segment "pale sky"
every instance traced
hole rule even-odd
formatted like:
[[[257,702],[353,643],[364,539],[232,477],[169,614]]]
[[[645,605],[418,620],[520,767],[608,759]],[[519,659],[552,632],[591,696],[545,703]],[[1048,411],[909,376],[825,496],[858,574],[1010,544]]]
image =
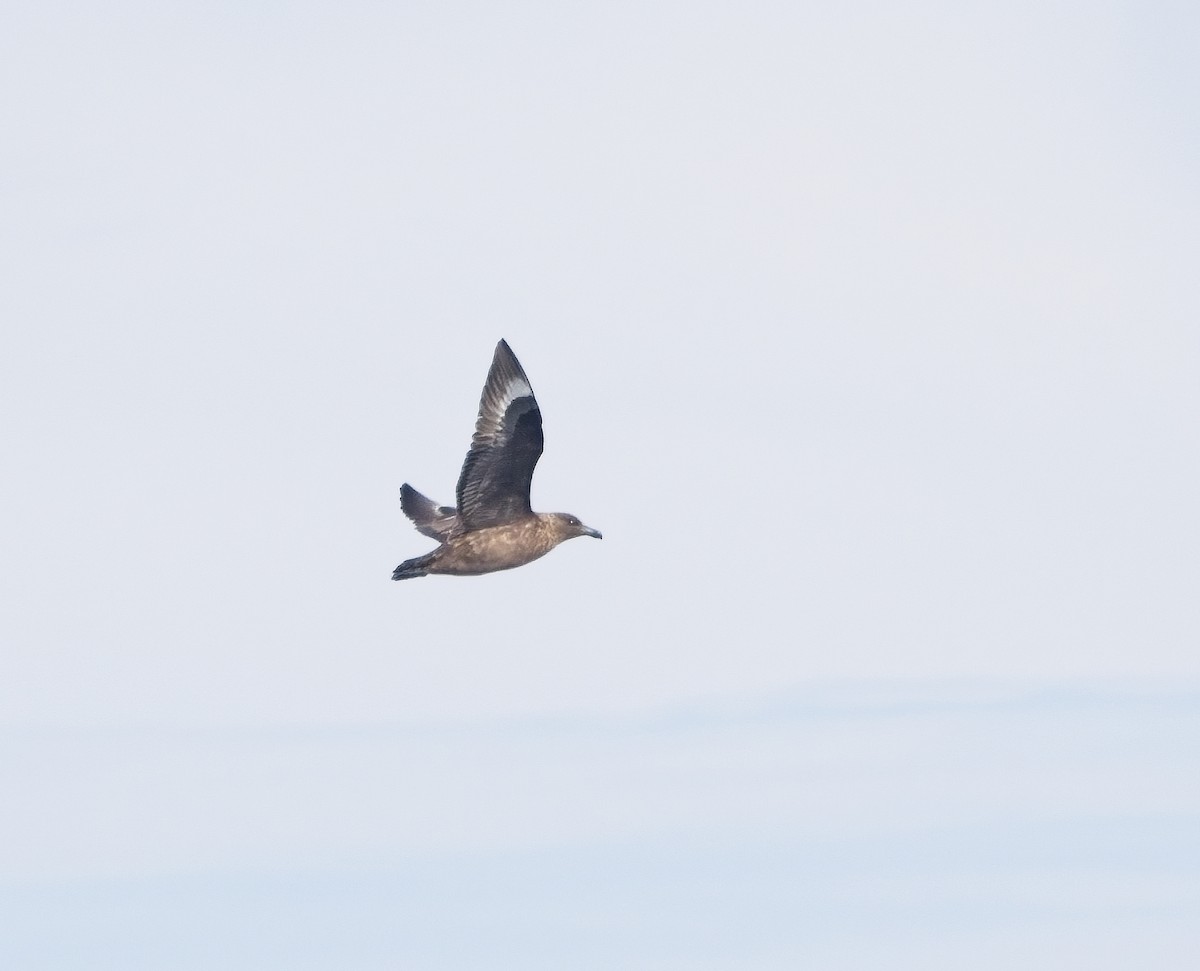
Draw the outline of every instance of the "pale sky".
[[[824,859],[833,885],[866,893],[862,879],[814,851],[812,840],[875,840],[894,894],[921,896],[928,873],[906,885],[905,845],[960,846],[1028,830],[1050,847],[1065,819],[1098,836],[1072,856],[1197,823],[1200,588],[1200,178],[1200,16],[1183,3],[686,4],[9,5],[0,16],[0,315],[8,324],[0,369],[3,453],[0,745],[23,796],[0,812],[6,829],[27,834],[0,861],[0,890],[23,902],[29,968],[69,895],[141,879],[129,901],[161,901],[202,872],[213,892],[273,897],[271,880],[318,871],[310,892],[373,921],[357,865],[383,866],[384,895],[408,901],[407,866],[494,880],[499,854],[517,854],[528,900],[550,907],[545,940],[620,968],[794,968],[803,943],[770,922],[701,956],[670,945],[690,935],[683,903],[660,936],[623,921],[620,888],[648,885],[633,860],[659,860],[662,880],[691,881],[709,840],[739,861],[715,898],[688,884],[707,926],[732,885],[752,911],[777,885],[747,846],[804,868]],[[574,512],[606,538],[571,543],[525,569],[479,578],[390,581],[393,566],[432,547],[400,513],[401,481],[450,503],[493,345],[504,336],[522,361],[543,409],[547,447],[533,484],[534,508]],[[1019,930],[931,903],[926,926],[949,966],[999,938],[1030,954],[1093,927],[1098,968],[1159,941],[1158,968],[1200,945],[1200,847],[1169,838],[1144,861],[1094,862],[1112,894],[1064,918],[1013,869],[970,852],[971,876],[1031,919]],[[853,918],[821,924],[823,967],[871,967],[871,949],[926,968],[883,896],[867,894]],[[283,967],[229,930],[228,954],[103,948],[47,959],[46,967]],[[935,757],[937,787],[920,784],[930,705],[973,743]],[[613,844],[631,855],[588,899],[558,892]],[[405,968],[480,968],[470,949],[434,957],[414,944]],[[302,966],[396,967],[386,933],[378,950]],[[518,946],[487,967],[564,967]],[[268,922],[281,941],[310,912],[281,903]],[[612,952],[587,947],[586,914],[608,927]],[[762,710],[791,712],[764,734],[738,727]],[[1042,731],[1078,740],[1078,750],[1040,753]],[[911,709],[894,735],[866,710]],[[824,796],[808,769],[819,762],[838,774]],[[555,847],[551,876],[521,856]],[[1077,699],[1029,716],[1028,698]],[[1057,798],[1073,770],[1086,797]],[[473,919],[502,901],[479,889]],[[450,902],[422,926],[454,925]],[[204,938],[179,912],[181,940]],[[420,836],[394,840],[384,819]]]

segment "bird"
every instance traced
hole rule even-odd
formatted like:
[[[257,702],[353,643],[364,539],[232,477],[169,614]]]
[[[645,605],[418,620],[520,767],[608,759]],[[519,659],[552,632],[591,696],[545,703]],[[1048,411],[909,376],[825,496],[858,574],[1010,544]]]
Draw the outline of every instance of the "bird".
[[[429,553],[402,562],[393,572],[393,581],[421,577],[429,574],[478,575],[520,567],[542,557],[567,539],[584,536],[602,539],[602,534],[568,513],[535,513],[530,506],[530,483],[544,444],[541,413],[528,378],[508,343],[503,339],[497,344],[480,401],[473,437],[458,480],[455,507],[439,505],[405,482],[401,487],[401,508],[421,534],[439,541],[440,545]]]

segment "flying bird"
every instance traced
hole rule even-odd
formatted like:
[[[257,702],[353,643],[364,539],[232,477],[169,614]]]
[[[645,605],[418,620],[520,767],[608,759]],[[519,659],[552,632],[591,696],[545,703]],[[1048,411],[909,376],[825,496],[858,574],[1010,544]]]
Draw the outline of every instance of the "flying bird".
[[[530,487],[534,469],[543,449],[542,416],[526,374],[506,341],[498,342],[482,394],[473,438],[458,480],[455,507],[440,506],[405,482],[401,488],[401,507],[418,531],[442,544],[430,553],[402,562],[393,573],[394,581],[433,574],[476,575],[519,567],[541,557],[561,543],[577,536],[602,538],[600,532],[583,524],[577,517],[564,513],[534,513],[530,504]]]

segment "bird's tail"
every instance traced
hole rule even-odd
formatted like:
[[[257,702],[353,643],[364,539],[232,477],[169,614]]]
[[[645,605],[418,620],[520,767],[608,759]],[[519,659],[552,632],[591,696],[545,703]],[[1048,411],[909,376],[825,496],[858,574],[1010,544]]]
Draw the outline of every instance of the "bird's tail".
[[[399,580],[426,576],[428,572],[428,566],[432,564],[433,552],[422,556],[406,560],[396,567],[393,573],[392,580]]]

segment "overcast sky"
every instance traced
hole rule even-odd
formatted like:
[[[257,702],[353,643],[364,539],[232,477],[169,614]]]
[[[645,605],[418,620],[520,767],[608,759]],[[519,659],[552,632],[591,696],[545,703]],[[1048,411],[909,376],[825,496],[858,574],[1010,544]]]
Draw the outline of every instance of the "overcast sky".
[[[1036,784],[998,762],[988,786],[1027,793],[986,825],[1037,827],[1101,804],[1095,847],[1133,819],[1160,833],[1200,812],[1194,739],[1200,684],[1200,287],[1200,18],[1186,3],[628,4],[115,4],[8,4],[0,16],[0,288],[3,455],[0,741],[27,790],[9,822],[30,834],[0,875],[23,901],[25,880],[169,879],[210,863],[227,874],[400,859],[381,825],[346,844],[343,790],[371,796],[368,778],[398,786],[380,801],[436,819],[425,850],[450,854],[525,852],[535,821],[613,801],[613,825],[551,827],[572,852],[601,854],[597,840],[650,841],[665,873],[683,881],[709,834],[804,848],[809,819],[786,808],[809,792],[813,709],[841,723],[881,704],[959,711],[946,730],[981,739],[963,765],[1010,737],[1028,697],[1093,699],[1036,715],[1090,752],[1109,743],[1095,705],[1146,742],[1086,770],[1145,801],[1057,803],[1041,786],[1065,772],[1052,757]],[[535,509],[570,511],[601,531],[517,572],[391,582],[393,566],[432,547],[401,515],[400,482],[451,503],[492,348],[504,336],[522,361],[543,409],[547,447],[532,487]],[[603,967],[795,967],[796,938],[764,932],[768,951],[620,951]],[[1196,915],[1200,859],[1193,840],[1166,870],[1140,869],[1148,894],[1128,911]],[[847,762],[834,807],[931,798],[929,790],[878,788],[877,767],[834,731],[826,757]],[[549,774],[491,828],[450,808],[490,803],[505,784],[466,784],[480,768],[514,779],[552,743]],[[855,730],[902,781],[925,750],[923,728],[885,729],[874,715]],[[637,724],[672,784],[649,790],[574,766],[640,764],[621,739]],[[770,789],[770,825],[705,795],[724,786]],[[800,711],[766,740],[730,728],[759,710]],[[243,804],[240,781],[258,765],[287,783]],[[1196,938],[1140,924],[1141,939],[1163,941],[1162,968]],[[771,900],[771,879],[742,859],[732,883]],[[905,831],[947,840],[949,820],[914,810]],[[210,821],[211,854],[188,851],[190,812]],[[348,770],[324,748],[345,733],[363,743]],[[678,716],[708,727],[668,745],[659,730]],[[474,967],[473,958],[412,953],[415,967]],[[854,966],[832,921],[825,967]],[[555,880],[531,869],[529,899],[558,900]],[[195,953],[146,967],[241,966]],[[709,732],[720,733],[736,772],[713,769]],[[985,945],[962,920],[945,918],[968,954]],[[296,804],[311,807],[285,839],[268,838]],[[371,891],[334,881],[325,892],[346,905]],[[554,928],[568,953],[582,947],[566,916]],[[1111,928],[1122,903],[1107,901],[1089,926]],[[886,906],[843,926],[889,927]],[[272,964],[232,936],[247,968]],[[52,806],[77,807],[93,828],[54,815]],[[304,908],[283,909],[279,929],[303,923]],[[880,814],[840,838],[880,832]],[[110,766],[81,787],[80,765]],[[1019,718],[1031,757],[1041,735]],[[354,966],[388,966],[385,949]]]

